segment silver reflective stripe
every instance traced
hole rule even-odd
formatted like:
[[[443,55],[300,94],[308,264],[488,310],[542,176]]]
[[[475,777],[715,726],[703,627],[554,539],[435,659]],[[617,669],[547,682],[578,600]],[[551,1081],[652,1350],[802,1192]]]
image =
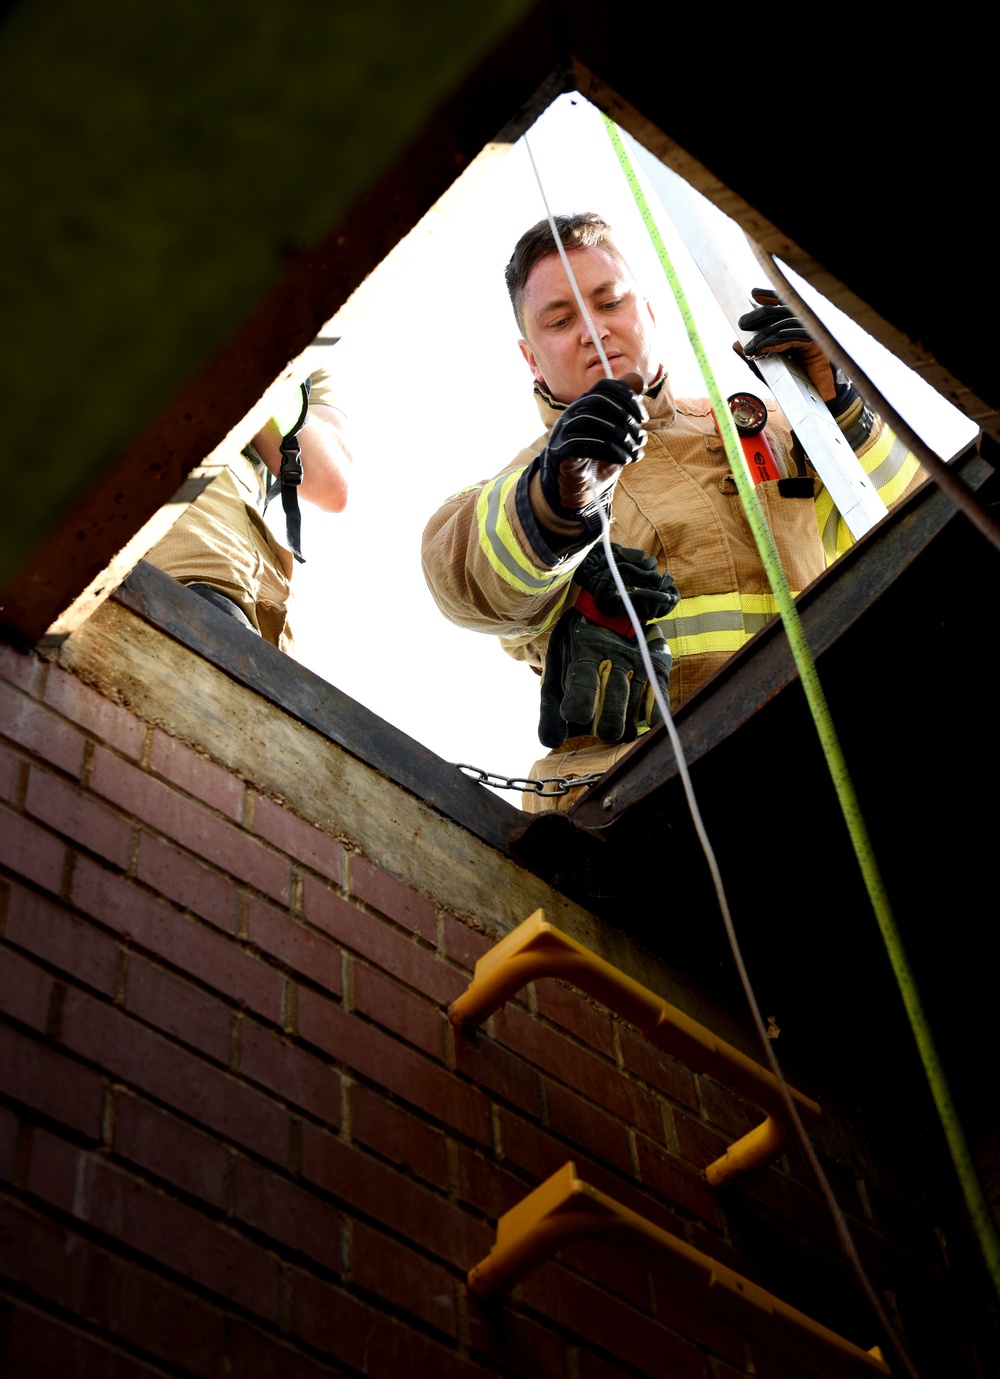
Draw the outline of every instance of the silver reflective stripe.
[[[501,524],[510,529],[504,505],[504,485],[512,476],[505,475],[490,484],[484,491],[486,499],[485,518],[480,517],[479,525],[481,540],[488,544],[488,553],[491,563],[498,573],[504,572],[510,577],[508,581],[531,592],[542,592],[550,588],[555,581],[552,575],[540,577],[534,574],[531,567],[518,558],[521,552],[510,549],[504,541],[500,531]],[[513,476],[515,485],[520,476],[521,471]],[[482,494],[478,503],[482,504]]]
[[[869,476],[879,491],[896,477],[904,465],[910,454],[909,448],[899,439],[895,438],[887,456],[874,470],[869,471]]]

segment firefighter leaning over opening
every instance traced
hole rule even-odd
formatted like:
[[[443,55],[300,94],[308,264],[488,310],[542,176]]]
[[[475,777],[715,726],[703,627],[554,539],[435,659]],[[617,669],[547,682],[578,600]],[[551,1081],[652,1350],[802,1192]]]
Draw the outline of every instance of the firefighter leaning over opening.
[[[424,575],[443,614],[462,627],[499,634],[505,651],[544,674],[540,738],[555,751],[533,766],[530,776],[577,776],[607,769],[656,718],[631,629],[614,620],[616,594],[606,599],[606,568],[592,492],[610,515],[612,540],[625,550],[626,582],[647,600],[638,610],[661,684],[670,670],[670,701],[674,708],[778,612],[707,400],[674,399],[656,345],[655,318],[599,215],[557,216],[560,237],[615,379],[638,373],[644,386],[640,399],[628,385],[608,379],[545,220],[521,236],[505,274],[545,432],[496,477],[476,484],[448,499],[425,527],[423,550]],[[917,461],[827,359],[788,310],[762,291],[753,295],[765,305],[740,320],[741,328],[757,330],[746,354],[791,350],[825,401],[888,507],[922,480]],[[793,592],[801,592],[852,539],[777,409],[770,411],[766,432],[783,478],[763,481],[757,490]],[[570,808],[580,790],[561,797],[524,796],[525,809]],[[581,690],[588,699],[587,713],[579,712]],[[616,697],[606,713],[604,695]]]

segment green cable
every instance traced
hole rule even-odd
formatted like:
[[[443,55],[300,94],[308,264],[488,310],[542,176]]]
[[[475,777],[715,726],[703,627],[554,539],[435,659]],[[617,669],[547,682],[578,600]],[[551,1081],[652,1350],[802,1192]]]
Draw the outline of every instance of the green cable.
[[[773,592],[865,884],[899,988],[970,1216],[995,1288],[1000,1297],[1000,1235],[981,1184],[888,899],[866,827],[807,640],[771,533],[746,466],[728,403],[723,398],[688,303],[616,124],[603,114],[604,123],[679,310],[711,401],[727,457]]]

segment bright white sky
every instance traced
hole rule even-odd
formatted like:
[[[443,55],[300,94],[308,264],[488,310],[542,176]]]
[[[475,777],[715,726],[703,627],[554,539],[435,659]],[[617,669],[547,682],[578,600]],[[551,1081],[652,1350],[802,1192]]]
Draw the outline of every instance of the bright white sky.
[[[502,274],[519,234],[545,215],[523,140],[505,154],[474,166],[343,308],[326,332],[342,336],[327,360],[351,427],[356,459],[348,508],[334,517],[303,506],[303,546],[308,562],[295,570],[297,659],[449,762],[468,762],[503,775],[522,776],[545,751],[537,743],[538,677],[503,652],[494,638],[454,627],[442,617],[426,589],[420,567],[420,541],[424,523],[449,494],[497,472],[542,431]],[[563,96],[548,109],[528,135],[552,213],[597,210],[612,225],[616,240],[657,312],[663,358],[676,396],[707,395],[669,289],[597,111],[580,96]],[[949,458],[974,437],[977,428],[888,353],[820,299],[814,306],[837,335],[842,322],[842,341],[928,442]],[[723,393],[763,387],[732,352],[733,333],[664,215],[656,217],[701,332]],[[700,202],[748,289],[761,281],[761,272],[740,231],[706,202]]]

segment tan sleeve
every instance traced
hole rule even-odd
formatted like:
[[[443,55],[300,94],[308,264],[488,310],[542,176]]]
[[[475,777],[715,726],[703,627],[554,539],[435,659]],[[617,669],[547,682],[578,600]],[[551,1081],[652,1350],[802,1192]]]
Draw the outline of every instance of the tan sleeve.
[[[309,400],[310,406],[319,404],[334,407],[340,411],[344,410],[339,406],[333,381],[328,370],[321,366],[313,371],[310,376],[311,383]]]
[[[544,636],[565,608],[573,574],[587,549],[559,558],[548,547],[527,502],[527,473],[544,443],[544,437],[497,476],[452,495],[428,522],[423,535],[422,562],[427,585],[444,616],[461,627],[502,635],[506,649],[523,656],[516,648]]]

